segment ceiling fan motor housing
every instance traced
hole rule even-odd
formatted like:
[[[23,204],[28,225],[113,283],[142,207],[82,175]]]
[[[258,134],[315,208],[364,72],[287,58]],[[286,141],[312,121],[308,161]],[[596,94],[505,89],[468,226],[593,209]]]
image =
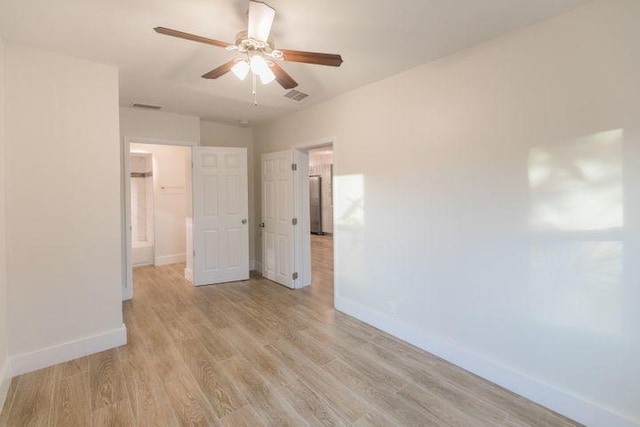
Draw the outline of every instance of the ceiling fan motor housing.
[[[271,38],[266,41],[257,40],[250,37],[248,37],[248,31],[240,31],[236,36],[235,45],[229,46],[230,50],[237,50],[242,53],[246,53],[249,57],[254,54],[258,54],[280,60],[283,58],[283,53],[280,51],[274,48],[273,40]]]

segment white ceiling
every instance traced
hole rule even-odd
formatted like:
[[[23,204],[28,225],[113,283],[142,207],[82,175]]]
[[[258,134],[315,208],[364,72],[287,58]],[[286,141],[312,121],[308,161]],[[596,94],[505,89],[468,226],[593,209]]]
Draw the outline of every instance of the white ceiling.
[[[151,28],[162,26],[230,42],[234,41],[237,32],[246,28],[247,0],[0,0],[0,35],[8,41],[60,52],[68,55],[118,66],[120,70],[120,101],[123,106],[138,102],[162,105],[165,110],[231,123],[246,119],[256,123],[334,96],[559,13],[588,0],[318,0],[314,1],[286,0],[266,0],[277,12],[271,34],[278,48],[342,54],[345,63],[339,68],[283,62],[282,67],[300,84],[296,89],[311,95],[301,105],[282,98],[285,91],[276,83],[258,87],[258,107],[252,105],[250,78],[242,83],[230,73],[217,80],[204,80],[201,75],[234,57],[234,53],[215,47],[156,34]]]

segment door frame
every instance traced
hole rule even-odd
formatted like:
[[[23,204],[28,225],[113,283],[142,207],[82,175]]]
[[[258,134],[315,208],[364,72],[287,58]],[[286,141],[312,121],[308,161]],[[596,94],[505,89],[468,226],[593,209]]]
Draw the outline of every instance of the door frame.
[[[131,171],[130,160],[130,147],[131,143],[158,145],[166,145],[190,147],[200,145],[195,141],[187,141],[142,137],[124,136],[122,139],[122,155],[121,159],[122,167],[121,186],[122,192],[122,240],[123,252],[122,267],[123,265],[122,296],[123,300],[133,299],[132,255],[131,247],[132,243],[131,200],[130,175]],[[193,201],[193,193],[191,196]]]
[[[311,283],[311,261],[310,246],[305,245],[303,239],[305,235],[310,239],[310,212],[309,208],[310,200],[309,196],[308,169],[308,154],[309,150],[322,147],[331,146],[333,151],[333,169],[335,177],[336,165],[336,153],[337,139],[334,135],[296,144],[291,147],[294,152],[294,159],[296,159],[296,152],[302,152],[307,153],[307,161],[306,174],[299,173],[294,175],[294,216],[300,219],[302,227],[296,229],[294,256],[295,263],[294,267],[299,273],[299,278],[294,281],[295,289],[306,286]],[[338,294],[337,265],[336,261],[338,252],[335,242],[337,241],[339,230],[335,227],[336,221],[334,208],[333,215],[334,225],[333,234],[334,258],[333,262],[334,268],[334,307],[335,305],[335,299]],[[332,178],[332,198],[335,193],[335,180]]]

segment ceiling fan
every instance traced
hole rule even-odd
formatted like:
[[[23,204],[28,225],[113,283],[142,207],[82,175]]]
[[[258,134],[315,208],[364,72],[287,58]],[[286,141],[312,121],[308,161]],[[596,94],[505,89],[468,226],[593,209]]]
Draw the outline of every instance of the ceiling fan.
[[[275,9],[262,2],[251,0],[249,4],[248,19],[248,30],[238,33],[234,44],[187,33],[163,27],[153,28],[158,33],[220,47],[239,52],[240,56],[229,61],[203,75],[204,79],[216,79],[231,71],[242,81],[252,70],[254,87],[253,95],[256,104],[256,76],[258,76],[263,84],[267,84],[275,79],[284,89],[291,89],[299,85],[294,79],[278,65],[277,61],[286,61],[338,67],[343,61],[340,55],[292,50],[276,49],[272,40],[269,35],[275,14]]]

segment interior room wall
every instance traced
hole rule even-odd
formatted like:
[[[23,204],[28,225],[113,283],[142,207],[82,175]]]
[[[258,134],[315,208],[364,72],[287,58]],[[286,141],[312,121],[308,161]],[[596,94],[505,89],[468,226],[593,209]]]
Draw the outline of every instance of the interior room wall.
[[[163,265],[186,261],[186,228],[187,206],[191,204],[191,194],[187,194],[187,178],[186,159],[190,151],[190,147],[164,145],[144,144],[130,144],[131,152],[138,152],[151,153],[153,168],[153,212],[155,265]]]
[[[325,233],[333,233],[333,194],[332,179],[333,151],[329,146],[317,149],[309,150],[309,175],[319,175],[321,179],[322,218],[322,231]]]
[[[248,180],[249,234],[249,249],[250,269],[256,269],[255,262],[255,242],[257,230],[257,224],[255,220],[255,206],[254,202],[255,194],[254,184],[255,180],[254,163],[254,153],[253,134],[252,129],[220,123],[202,120],[200,125],[201,145],[206,146],[235,147],[243,147],[247,148],[248,174]]]
[[[596,426],[633,425],[640,423],[640,315],[637,306],[640,296],[640,120],[640,50],[640,3],[635,0],[598,0],[541,23],[413,69],[255,128],[255,163],[258,168],[260,154],[326,138],[335,142],[335,283],[336,307],[586,424]],[[260,190],[255,195],[256,212],[260,211]]]
[[[162,111],[145,110],[134,108],[120,107],[120,132],[122,137],[152,138],[156,139],[180,141],[200,143],[200,117],[170,113]]]
[[[76,59],[46,51],[7,44],[5,50],[6,228],[9,331],[9,351],[14,375],[126,343],[126,333],[122,320],[121,289],[122,285],[120,199],[120,153],[118,133],[118,70],[113,67]]]
[[[4,71],[5,67],[4,60],[4,41],[0,37],[0,409],[5,401],[8,390],[10,374],[9,370],[8,345],[8,326],[7,303],[6,248],[6,228],[5,205],[5,127],[5,102]]]

